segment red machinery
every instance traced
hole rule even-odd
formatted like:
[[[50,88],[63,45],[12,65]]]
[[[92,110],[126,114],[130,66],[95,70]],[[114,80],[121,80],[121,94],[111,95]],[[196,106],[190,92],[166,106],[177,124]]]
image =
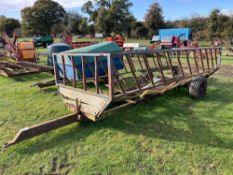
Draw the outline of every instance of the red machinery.
[[[171,48],[198,48],[199,46],[198,42],[196,41],[187,42],[187,43],[182,41],[180,38],[181,37],[172,36],[174,37],[170,37],[162,41],[161,41],[160,45],[162,49]]]
[[[83,41],[73,42],[73,38],[72,34],[67,34],[64,39],[64,42],[69,45],[73,48],[79,48],[89,46],[95,44],[97,44],[97,42],[85,41]]]
[[[116,35],[115,37],[107,37],[106,40],[108,42],[116,42],[117,43],[119,47],[123,47],[125,40],[125,38],[124,37],[120,35]]]

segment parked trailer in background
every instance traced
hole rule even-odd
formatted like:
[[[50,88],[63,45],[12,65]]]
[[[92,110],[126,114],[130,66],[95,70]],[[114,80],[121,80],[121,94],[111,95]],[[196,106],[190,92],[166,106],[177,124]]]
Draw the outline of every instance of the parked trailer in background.
[[[60,127],[79,121],[88,120],[96,121],[106,116],[112,112],[131,105],[152,96],[161,94],[180,86],[188,85],[189,95],[195,98],[203,98],[207,90],[207,78],[220,69],[222,48],[199,48],[197,49],[181,49],[159,50],[145,50],[129,52],[124,52],[120,51],[114,52],[91,52],[87,53],[69,52],[65,52],[54,55],[54,61],[55,79],[58,90],[65,104],[66,103],[73,114],[65,116],[31,127],[20,130],[14,139],[3,146],[6,147],[41,134],[45,133]],[[122,65],[122,67],[117,66]]]
[[[183,46],[185,47],[190,46],[192,37],[192,29],[190,28],[174,28],[172,29],[160,29],[159,32],[159,39],[161,42],[160,44],[163,49],[166,48],[181,48]]]

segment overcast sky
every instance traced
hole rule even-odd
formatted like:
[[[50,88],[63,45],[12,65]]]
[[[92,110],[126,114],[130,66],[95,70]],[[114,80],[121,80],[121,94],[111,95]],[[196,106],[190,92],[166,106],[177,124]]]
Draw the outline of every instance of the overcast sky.
[[[233,0],[160,0],[154,1],[156,0],[131,0],[133,6],[131,10],[138,20],[142,20],[146,12],[146,11],[153,2],[158,2],[162,7],[164,14],[165,20],[173,20],[183,18],[187,18],[194,14],[208,15],[213,8],[218,8],[227,14],[231,14],[233,9]],[[36,1],[34,0],[0,0],[0,15],[3,15],[20,19],[20,10],[26,6],[30,6]],[[55,0],[65,7],[67,11],[76,11],[80,12],[80,7],[88,0]]]

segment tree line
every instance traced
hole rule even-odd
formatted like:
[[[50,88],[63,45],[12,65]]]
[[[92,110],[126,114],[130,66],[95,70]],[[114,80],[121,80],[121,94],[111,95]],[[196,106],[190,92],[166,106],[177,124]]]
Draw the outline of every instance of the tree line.
[[[23,35],[30,36],[36,33],[70,33],[78,35],[82,35],[98,33],[102,33],[106,36],[121,34],[127,37],[141,39],[148,39],[157,34],[160,28],[176,28],[187,27],[193,29],[193,37],[198,40],[204,40],[221,39],[231,43],[233,36],[233,16],[223,15],[220,10],[214,9],[209,16],[203,16],[195,15],[188,19],[184,19],[173,21],[166,21],[163,15],[163,11],[159,3],[154,3],[148,8],[143,21],[138,21],[133,15],[130,9],[133,5],[129,0],[101,0],[87,1],[81,9],[82,13],[86,15],[84,16],[76,12],[66,12],[64,8],[58,3],[52,0],[37,0],[31,7],[27,7],[21,10],[22,21],[20,22],[15,19],[0,16],[0,32],[6,32],[11,35],[15,28],[21,27]]]

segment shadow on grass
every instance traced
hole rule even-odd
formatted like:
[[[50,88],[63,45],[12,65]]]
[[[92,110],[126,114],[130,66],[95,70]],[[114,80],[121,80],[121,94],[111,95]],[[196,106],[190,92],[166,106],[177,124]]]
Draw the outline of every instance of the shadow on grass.
[[[209,103],[216,102],[214,109],[210,107],[207,109],[201,109],[205,112],[196,112],[193,110],[199,102],[198,100],[194,100],[188,97],[188,91],[184,88],[173,90],[165,94],[143,102],[139,104],[116,113],[103,120],[96,123],[91,122],[80,124],[76,124],[62,128],[50,134],[50,136],[43,141],[44,136],[31,140],[26,144],[17,146],[17,151],[21,154],[30,154],[37,153],[44,150],[50,150],[56,148],[61,148],[67,145],[77,144],[90,135],[102,129],[110,128],[117,131],[132,135],[143,135],[149,138],[158,139],[156,138],[167,140],[173,142],[184,142],[212,147],[228,149],[233,149],[233,141],[218,136],[213,132],[214,128],[209,127],[212,121],[216,116],[217,110],[222,109],[228,104],[232,103],[233,93],[225,93],[226,90],[232,88],[232,83],[224,83],[216,79],[211,79],[211,89],[203,101]],[[208,118],[210,122],[206,123],[202,119]],[[221,123],[217,126],[221,127]],[[185,127],[178,127],[181,126],[185,125]]]
[[[51,74],[47,73],[37,73],[35,74],[20,76],[13,77],[13,81],[14,80],[18,82],[24,82],[39,81],[43,81],[53,77]]]

